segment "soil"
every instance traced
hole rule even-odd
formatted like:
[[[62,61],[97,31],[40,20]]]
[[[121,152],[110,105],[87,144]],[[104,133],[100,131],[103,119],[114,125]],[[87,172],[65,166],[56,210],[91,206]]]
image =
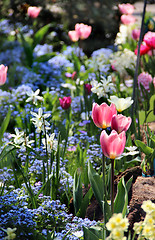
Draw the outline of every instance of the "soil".
[[[137,181],[132,185],[132,197],[129,203],[129,212],[128,216],[129,222],[130,224],[129,229],[132,229],[133,227],[134,222],[144,221],[145,213],[141,207],[143,201],[150,200],[155,203],[155,177],[139,177],[135,180]]]

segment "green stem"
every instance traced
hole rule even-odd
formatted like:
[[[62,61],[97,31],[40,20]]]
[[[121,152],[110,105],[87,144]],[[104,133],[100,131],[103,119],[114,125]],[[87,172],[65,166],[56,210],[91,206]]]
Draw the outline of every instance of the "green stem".
[[[65,155],[66,149],[66,148],[68,140],[70,126],[71,120],[71,109],[70,108],[66,110],[67,119],[66,120],[66,137],[63,153],[63,160]]]
[[[103,207],[104,221],[105,225],[107,223],[106,214],[105,202],[106,200],[106,185],[105,181],[106,183],[105,178],[105,157],[103,153],[102,155],[102,169],[103,177],[102,175],[103,181],[103,186],[104,192],[103,190],[104,194],[103,199],[104,202]],[[104,239],[106,239],[106,229],[102,230],[104,231]]]
[[[114,212],[114,159],[111,159],[111,211],[113,215]]]

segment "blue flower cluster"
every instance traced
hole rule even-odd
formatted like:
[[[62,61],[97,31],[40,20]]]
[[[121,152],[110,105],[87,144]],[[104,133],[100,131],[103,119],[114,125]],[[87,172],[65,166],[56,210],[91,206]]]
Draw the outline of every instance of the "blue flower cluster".
[[[35,221],[33,219],[34,216],[31,210],[27,208],[21,207],[17,200],[17,194],[15,194],[12,192],[10,192],[10,193],[3,196],[0,196],[0,225],[3,229],[7,229],[8,227],[13,228],[17,228],[16,233],[16,239],[19,240],[23,239],[25,240],[29,240],[33,239],[33,230],[35,229],[36,225]],[[1,230],[0,231],[0,236],[2,237],[1,239],[7,235]]]

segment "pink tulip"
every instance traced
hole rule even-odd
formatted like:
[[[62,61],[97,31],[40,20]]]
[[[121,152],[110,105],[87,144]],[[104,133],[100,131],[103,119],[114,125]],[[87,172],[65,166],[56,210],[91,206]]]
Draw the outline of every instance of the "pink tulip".
[[[121,22],[125,25],[130,25],[135,23],[136,19],[135,17],[131,15],[127,15],[123,14],[121,17]]]
[[[75,70],[72,74],[71,78],[72,78],[73,81],[76,77],[77,73]]]
[[[152,49],[155,49],[155,32],[152,32],[151,31],[147,32],[144,36],[144,39],[143,40],[146,44],[148,46]]]
[[[87,83],[87,84],[84,85],[84,87],[86,95],[90,95],[91,93],[91,91],[92,85]]]
[[[140,29],[133,29],[131,34],[132,38],[132,39],[137,41],[139,39],[140,35]]]
[[[70,96],[69,97],[65,97],[61,98],[63,99],[59,98],[60,104],[61,107],[66,110],[67,109],[70,107],[72,101]]]
[[[79,36],[78,32],[74,30],[75,31],[70,31],[69,30],[68,35],[71,41],[75,42],[78,41],[80,36]]]
[[[130,126],[131,124],[132,119],[129,117],[124,116],[121,114],[117,114],[119,115],[113,115],[111,122],[111,128],[119,133],[122,133],[120,132],[124,131],[126,132]]]
[[[117,114],[117,112],[115,104],[111,103],[111,104],[109,107],[106,103],[102,103],[101,105],[96,104],[98,103],[93,103],[92,114],[92,118],[94,122],[94,123],[97,127],[105,129],[106,128],[111,126],[111,120],[113,115],[116,114]]]
[[[79,24],[78,22],[75,26],[75,30],[79,35],[80,39],[83,39],[81,40],[88,38],[91,33],[92,29],[92,27],[82,23]]]
[[[126,142],[126,138],[125,133],[124,131],[119,134],[114,130],[113,129],[109,136],[104,129],[101,133],[100,137],[100,141],[103,154],[107,157],[111,159],[114,159],[118,157],[123,153],[125,146]]]
[[[148,54],[151,49],[149,46],[144,43],[142,45],[141,43],[140,50],[140,56],[147,54]],[[137,48],[136,47],[135,51],[136,56],[138,52],[138,45]]]
[[[129,14],[129,15],[133,13],[134,11],[134,6],[128,3],[124,4],[118,4],[118,7],[121,14]]]
[[[7,76],[7,72],[8,68],[7,66],[5,67],[2,63],[0,66],[0,85],[4,85],[6,81]]]
[[[28,6],[28,10],[27,13],[30,18],[37,18],[40,12],[40,8],[34,6],[30,6],[29,8]]]

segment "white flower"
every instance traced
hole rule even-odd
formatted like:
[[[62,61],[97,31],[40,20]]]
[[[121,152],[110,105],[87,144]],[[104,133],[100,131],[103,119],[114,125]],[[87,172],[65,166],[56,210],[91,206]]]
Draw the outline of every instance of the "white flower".
[[[128,68],[132,70],[136,69],[135,68],[136,62],[136,58],[137,58],[134,52],[128,49],[124,49],[123,51],[118,51],[114,53],[113,52],[113,56],[111,56],[111,61],[110,59],[111,64],[115,69],[121,76],[122,77],[127,75],[128,77],[128,74],[126,70]]]
[[[16,228],[12,228],[14,229],[8,228],[7,229],[7,233],[8,237],[7,235],[6,239],[11,240],[12,240],[16,238],[16,234],[14,232],[18,229]]]
[[[61,86],[65,88],[69,88],[71,90],[76,90],[76,87],[73,85],[69,83],[62,83]]]
[[[140,153],[138,152],[140,151],[134,151],[138,148],[135,146],[131,146],[129,147],[125,147],[125,149],[126,149],[130,152],[125,152],[121,155],[125,156],[132,155],[132,156]]]
[[[94,80],[91,81],[91,85],[93,86],[91,89],[92,92],[97,94],[98,98],[100,98],[104,96],[104,97],[108,97],[107,93],[111,93],[116,90],[113,81],[112,83],[112,79],[111,76],[108,76],[107,80],[105,77],[101,76],[101,82],[98,83],[98,81]]]
[[[88,112],[82,112],[81,115],[81,119],[84,120],[89,120],[89,116]]]
[[[34,112],[31,112],[31,114],[35,117],[30,120],[34,123],[33,124],[37,127],[37,131],[39,134],[42,130],[44,132],[45,129],[48,130],[50,129],[49,126],[50,125],[45,119],[49,117],[51,114],[43,114],[43,112],[42,108],[39,108],[38,110],[38,114]]]
[[[26,149],[26,146],[31,148],[31,144],[34,143],[34,140],[29,140],[29,136],[25,136],[24,141],[21,146],[21,149],[24,150]]]
[[[84,83],[84,81],[81,81],[80,78],[77,78],[76,83],[76,85],[81,85],[81,87]]]
[[[77,232],[72,232],[72,234],[78,238],[81,238],[83,235],[83,231],[75,231]]]
[[[19,128],[15,128],[15,134],[11,134],[11,137],[15,138],[14,139],[14,143],[19,145],[24,142],[24,131],[21,132],[17,129]]]
[[[148,201],[144,201],[141,207],[146,213],[151,214],[153,212],[155,212],[155,204],[150,200],[146,200]]]
[[[133,101],[131,98],[132,97],[123,98],[119,98],[116,96],[110,96],[110,99],[108,99],[109,102],[114,103],[118,112],[121,112],[126,109],[132,105]]]
[[[119,33],[118,31],[115,41],[115,43],[116,45],[126,43],[128,37],[131,36],[131,30],[132,32],[131,26],[127,25],[121,24],[119,29]]]
[[[46,141],[45,138],[43,139],[42,140],[43,145],[44,143],[44,147],[42,148],[46,148],[46,143],[47,141],[47,150],[50,154],[51,152],[51,150],[55,150],[56,152],[57,148],[58,142],[59,141],[55,140],[54,141],[55,133],[51,134],[50,137],[47,133],[46,136]]]
[[[143,226],[142,224],[144,223],[141,221],[139,222],[135,222],[134,225],[133,230],[138,234],[140,234],[141,230],[142,232]]]
[[[32,100],[33,104],[37,105],[35,104],[37,104],[37,100],[42,101],[43,101],[43,97],[37,95],[40,93],[40,89],[37,89],[34,93],[32,90],[28,92],[27,93],[28,97],[29,96],[27,100],[26,98],[26,102],[31,102]]]

